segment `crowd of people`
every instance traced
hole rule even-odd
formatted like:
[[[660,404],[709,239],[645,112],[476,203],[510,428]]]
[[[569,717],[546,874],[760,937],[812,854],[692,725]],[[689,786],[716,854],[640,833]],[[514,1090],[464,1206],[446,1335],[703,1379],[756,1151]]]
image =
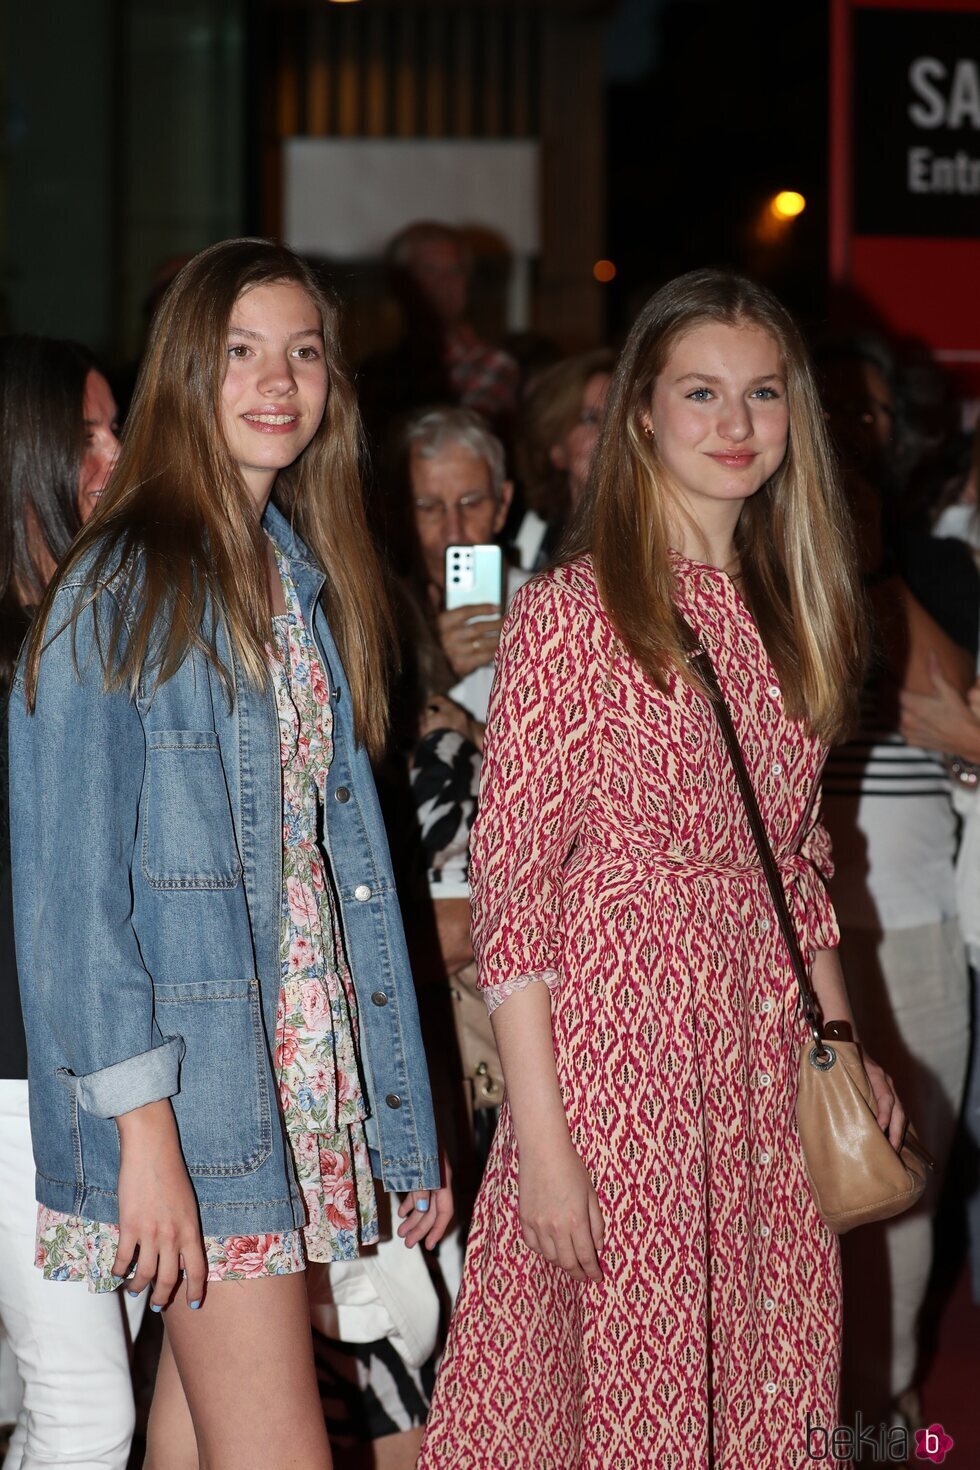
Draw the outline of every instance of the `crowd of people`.
[[[392,242],[387,258],[405,326],[402,343],[352,369],[342,360],[337,307],[312,266],[271,241],[223,241],[184,263],[158,302],[123,425],[106,370],[78,343],[25,336],[0,339],[0,1329],[17,1373],[7,1469],[126,1470],[142,1378],[153,1384],[142,1463],[151,1470],[531,1469],[802,1465],[807,1425],[920,1423],[920,1327],[933,1258],[933,1225],[958,1127],[980,1158],[980,1066],[971,1065],[980,954],[979,442],[961,431],[926,364],[904,364],[882,338],[840,335],[810,344],[768,289],[725,271],[692,271],[654,293],[621,347],[566,355],[548,344],[526,363],[482,339],[470,321],[466,242],[446,225],[420,222]],[[936,1166],[915,1210],[838,1239],[819,1217],[795,1130],[796,1078],[808,1030],[713,705],[690,660],[689,627],[716,666],[823,1016],[860,1039],[877,1122],[897,1149],[911,1117]],[[500,548],[494,595],[469,602],[446,584],[455,548]],[[963,1177],[976,1299],[980,1302],[980,1185]]]

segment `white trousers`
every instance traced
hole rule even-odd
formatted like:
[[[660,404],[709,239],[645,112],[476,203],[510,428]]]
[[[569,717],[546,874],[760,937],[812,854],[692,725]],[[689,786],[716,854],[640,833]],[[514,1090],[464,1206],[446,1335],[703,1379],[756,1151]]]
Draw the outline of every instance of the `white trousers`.
[[[3,1470],[38,1470],[54,1466],[83,1470],[125,1470],[134,1428],[134,1408],[129,1365],[129,1341],[141,1322],[145,1295],[134,1301],[120,1291],[96,1296],[83,1283],[47,1282],[34,1264],[36,1212],[34,1168],[28,1114],[27,1081],[0,1079],[0,1318],[23,1385],[22,1403]]]
[[[844,1237],[844,1374],[846,1407],[861,1408],[868,1423],[884,1423],[894,1399],[915,1385],[918,1350],[918,1325],[933,1260],[932,1222],[962,1100],[970,1041],[968,970],[965,949],[956,920],[882,933],[851,928],[842,931],[840,955],[859,1033],[871,1056],[893,1077],[898,1094],[937,1165],[923,1200],[916,1209],[880,1225],[863,1226]]]

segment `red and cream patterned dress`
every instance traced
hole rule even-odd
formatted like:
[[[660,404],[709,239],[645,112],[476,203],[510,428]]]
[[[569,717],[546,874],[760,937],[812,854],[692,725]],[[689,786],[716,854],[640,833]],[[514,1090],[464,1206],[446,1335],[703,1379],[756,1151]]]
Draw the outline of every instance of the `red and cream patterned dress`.
[[[661,694],[620,646],[599,602],[591,565],[585,560],[540,577],[518,594],[501,642],[471,866],[474,936],[482,985],[503,996],[532,977],[550,983],[558,1074],[572,1137],[592,1176],[606,1223],[602,1283],[577,1282],[523,1244],[519,1225],[517,1147],[506,1102],[478,1201],[461,1288],[419,1465],[424,1470],[784,1470],[806,1460],[806,1425],[836,1423],[841,1300],[837,1240],[820,1222],[807,1187],[794,1120],[798,1057],[806,1032],[797,1011],[797,994],[722,738],[707,703],[679,679]],[[784,713],[778,682],[753,622],[727,575],[677,556],[674,561],[677,604],[703,635],[727,697],[807,953],[837,944],[837,928],[821,876],[829,871],[829,845],[816,815],[823,748]]]

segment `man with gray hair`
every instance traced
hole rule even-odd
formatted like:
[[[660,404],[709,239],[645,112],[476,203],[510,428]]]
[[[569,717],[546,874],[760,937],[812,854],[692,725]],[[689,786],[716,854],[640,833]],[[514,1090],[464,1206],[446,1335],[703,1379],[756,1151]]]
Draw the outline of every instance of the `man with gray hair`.
[[[440,643],[458,682],[448,690],[448,698],[483,725],[493,677],[493,662],[502,629],[502,613],[528,575],[514,568],[505,569],[505,608],[494,605],[477,605],[445,611],[445,550],[452,545],[477,545],[492,542],[504,526],[513,493],[513,483],[507,478],[503,445],[476,413],[464,408],[441,406],[417,412],[408,419],[403,430],[403,444],[407,454],[414,522],[431,598],[440,605],[435,619]]]

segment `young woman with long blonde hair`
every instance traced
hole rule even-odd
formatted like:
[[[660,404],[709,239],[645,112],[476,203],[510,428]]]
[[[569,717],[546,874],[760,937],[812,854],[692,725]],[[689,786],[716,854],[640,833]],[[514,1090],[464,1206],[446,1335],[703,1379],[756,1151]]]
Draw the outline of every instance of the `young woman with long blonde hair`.
[[[671,281],[640,313],[613,379],[587,498],[558,566],[518,594],[502,640],[472,852],[474,944],[508,1090],[470,1237],[464,1278],[420,1462],[422,1470],[507,1465],[516,1470],[783,1469],[807,1458],[806,1428],[836,1423],[840,1314],[839,1253],[809,1194],[794,1122],[797,1068],[806,1026],[719,726],[686,658],[678,612],[698,631],[728,700],[826,1019],[850,1021],[824,884],[829,852],[817,813],[825,747],[846,727],[862,675],[863,620],[844,510],[807,356],[789,315],[767,291],[741,278],[705,270]],[[897,1144],[905,1119],[886,1075],[869,1063],[881,1124]]]
[[[390,620],[360,501],[358,414],[338,347],[336,314],[309,271],[290,251],[268,241],[234,240],[206,249],[177,276],[157,314],[114,478],[43,601],[11,702],[11,819],[17,949],[29,1051],[32,1127],[38,1174],[38,1262],[51,1278],[148,1293],[167,1330],[148,1435],[147,1465],[159,1470],[322,1469],[331,1464],[313,1367],[304,1268],[306,1261],[351,1260],[380,1233],[372,1173],[405,1196],[399,1234],[433,1246],[447,1223],[418,1018],[369,759],[384,739]]]

